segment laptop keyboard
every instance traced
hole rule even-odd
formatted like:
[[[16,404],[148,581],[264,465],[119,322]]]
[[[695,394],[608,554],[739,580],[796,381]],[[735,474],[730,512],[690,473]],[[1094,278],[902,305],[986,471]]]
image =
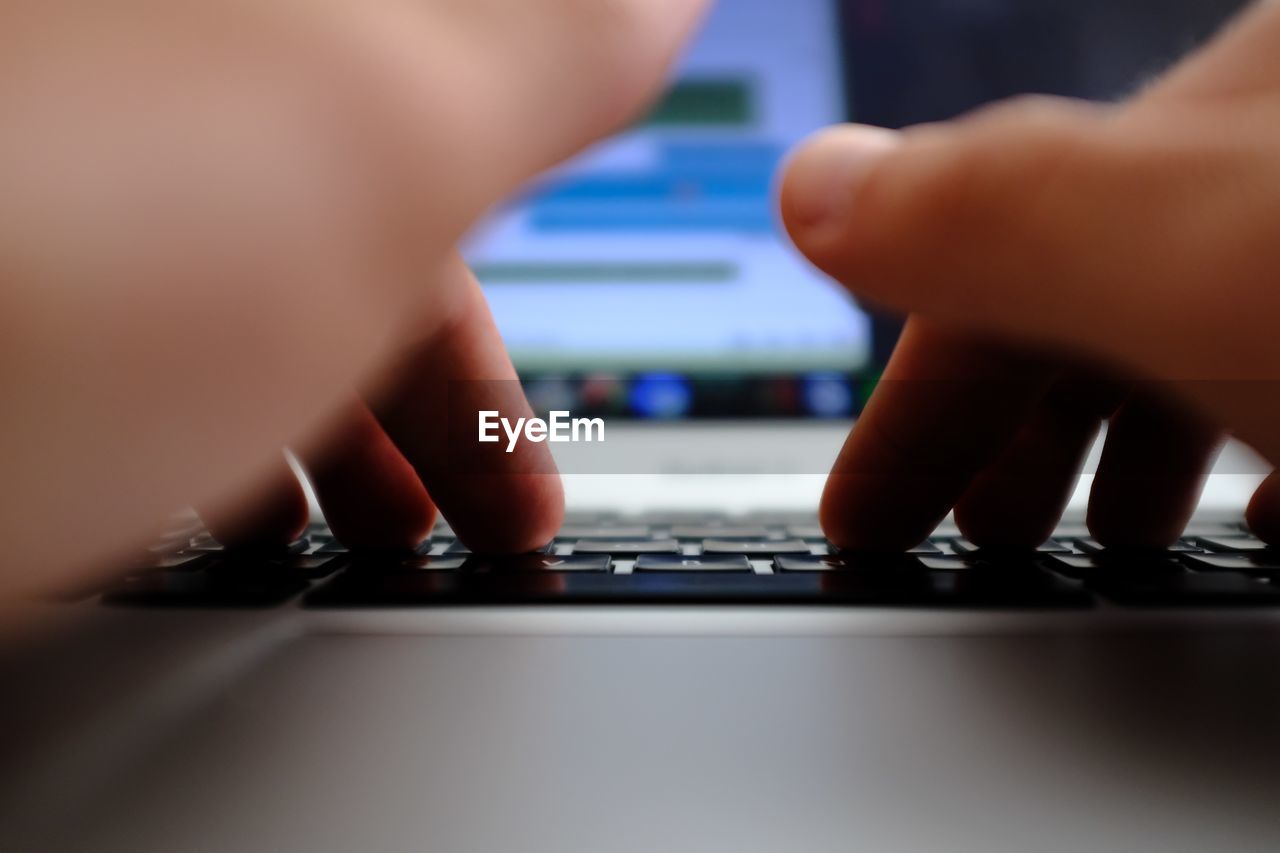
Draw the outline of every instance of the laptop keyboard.
[[[830,547],[813,517],[778,513],[735,518],[701,513],[620,517],[604,515],[570,517],[555,540],[537,553],[514,556],[472,554],[442,522],[428,541],[409,553],[348,552],[323,525],[313,525],[303,538],[286,547],[254,551],[225,549],[194,522],[178,526],[155,545],[123,578],[104,591],[80,591],[71,598],[96,597],[114,607],[274,607],[297,601],[309,608],[422,607],[543,604],[768,604],[943,608],[1090,608],[1106,604],[1130,607],[1280,607],[1280,555],[1235,524],[1196,525],[1168,551],[1105,549],[1080,525],[1063,525],[1049,541],[1035,551],[995,551],[974,546],[953,529],[940,528],[930,540],[906,554],[841,553]]]

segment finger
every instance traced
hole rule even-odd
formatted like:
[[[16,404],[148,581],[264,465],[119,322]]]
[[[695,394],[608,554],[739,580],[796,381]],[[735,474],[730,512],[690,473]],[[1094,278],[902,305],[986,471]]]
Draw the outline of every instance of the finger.
[[[352,549],[394,550],[412,548],[428,537],[435,515],[435,508],[415,471],[385,433],[365,404],[355,401],[344,413],[338,426],[328,431],[324,439],[311,448],[299,448],[299,454],[314,487],[319,504],[330,527],[338,539]]]
[[[956,521],[963,534],[981,546],[1008,548],[1036,548],[1050,537],[1070,499],[1083,464],[1103,424],[1124,398],[1125,388],[1119,383],[1080,377],[1058,383],[1039,406],[1009,447],[970,484],[955,509]]]
[[[509,419],[533,417],[477,281],[456,255],[444,268],[442,285],[459,294],[451,314],[435,334],[422,342],[407,357],[375,410],[388,435],[408,460],[459,537],[475,551],[520,552],[540,547],[552,539],[563,516],[563,490],[547,444],[522,441],[509,454],[504,444],[482,444],[477,441],[478,411],[496,410]]]
[[[1131,395],[1112,420],[1091,494],[1088,521],[1092,534],[1105,545],[1120,547],[1166,547],[1178,539],[1194,512],[1205,480],[1224,441],[1222,433],[1198,414],[1158,392],[1146,391]]]
[[[821,517],[826,536],[839,547],[869,550],[898,550],[916,545],[929,535],[950,511],[976,475],[1007,447],[1049,388],[1057,371],[1050,361],[942,327],[919,318],[910,319],[883,378],[848,439],[830,475],[822,500]]]
[[[1246,517],[1249,527],[1255,535],[1272,545],[1280,545],[1280,472],[1274,472],[1264,480],[1255,493],[1248,507]]]
[[[1205,369],[1187,354],[1185,342],[1214,310],[1197,274],[1203,260],[1191,254],[1206,243],[1192,226],[1204,204],[1205,181],[1205,146],[1164,151],[1168,136],[1157,127],[1118,125],[1113,109],[1026,98],[954,123],[895,133],[852,125],[822,132],[796,152],[787,171],[782,194],[783,217],[797,246],[818,266],[859,295],[902,312],[916,313],[1021,340],[1049,343],[1073,351],[1159,371]]]
[[[309,508],[305,492],[282,453],[270,464],[269,469],[259,477],[255,486],[238,500],[202,510],[201,515],[210,531],[219,542],[228,547],[265,547],[290,543],[300,536],[308,523]]]

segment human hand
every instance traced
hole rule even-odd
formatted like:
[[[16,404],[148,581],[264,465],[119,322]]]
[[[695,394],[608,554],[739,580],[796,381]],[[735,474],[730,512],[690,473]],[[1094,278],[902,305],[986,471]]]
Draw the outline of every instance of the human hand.
[[[1274,463],[1280,461],[1280,292],[1275,279],[1280,259],[1280,3],[1260,3],[1205,49],[1124,105],[1100,106],[1044,99],[1016,100],[959,121],[894,132],[856,127],[829,129],[801,147],[788,168],[782,194],[783,217],[797,246],[817,265],[862,298],[911,315],[891,363],[834,467],[823,498],[822,522],[833,543],[850,548],[900,549],[923,540],[953,507],[961,530],[978,544],[1032,548],[1048,537],[1066,504],[1084,457],[1104,419],[1111,425],[1091,496],[1089,523],[1096,537],[1111,545],[1164,546],[1180,535],[1227,429]],[[1280,544],[1280,479],[1274,475],[1260,488],[1249,509],[1249,523],[1266,540]]]
[[[121,0],[92,4],[20,0],[0,6],[0,319],[0,538],[7,552],[0,588],[53,583],[140,543],[157,521],[184,504],[211,506],[214,526],[230,540],[292,538],[305,520],[306,504],[279,451],[292,446],[308,466],[335,531],[354,544],[387,547],[412,543],[429,531],[437,503],[472,548],[519,552],[544,542],[558,525],[563,497],[546,447],[527,443],[479,476],[460,476],[444,452],[448,386],[473,379],[508,413],[528,411],[482,296],[452,246],[484,209],[535,174],[623,124],[658,90],[666,65],[698,16],[701,0],[349,0],[320,4],[251,0],[214,4]]]

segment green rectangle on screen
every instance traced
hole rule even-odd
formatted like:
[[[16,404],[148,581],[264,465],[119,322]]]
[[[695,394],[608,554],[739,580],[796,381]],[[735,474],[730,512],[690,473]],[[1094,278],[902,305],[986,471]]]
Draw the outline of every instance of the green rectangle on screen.
[[[689,125],[748,125],[754,121],[754,108],[749,80],[741,79],[708,79],[686,79],[676,83],[649,114],[642,124],[658,126]]]

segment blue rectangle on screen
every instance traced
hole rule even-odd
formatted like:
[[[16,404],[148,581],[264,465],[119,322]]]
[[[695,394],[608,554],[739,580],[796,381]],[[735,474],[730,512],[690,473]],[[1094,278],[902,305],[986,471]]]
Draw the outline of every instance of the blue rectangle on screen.
[[[531,228],[541,231],[684,231],[713,230],[755,233],[773,229],[770,196],[774,170],[783,153],[781,147],[772,143],[729,141],[721,142],[660,142],[657,168],[646,172],[596,171],[574,177],[552,186],[531,200],[529,208]]]
[[[541,231],[704,231],[713,230],[764,233],[774,228],[770,207],[763,203],[723,203],[703,201],[695,204],[684,205],[665,202],[648,203],[639,202],[597,204],[576,202],[539,205],[532,213],[530,226]]]

